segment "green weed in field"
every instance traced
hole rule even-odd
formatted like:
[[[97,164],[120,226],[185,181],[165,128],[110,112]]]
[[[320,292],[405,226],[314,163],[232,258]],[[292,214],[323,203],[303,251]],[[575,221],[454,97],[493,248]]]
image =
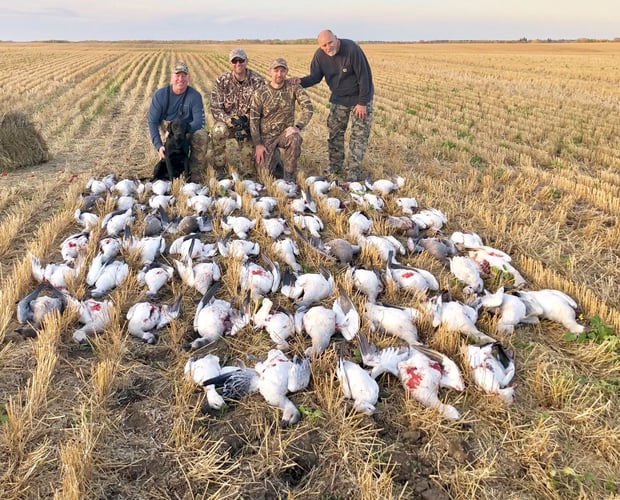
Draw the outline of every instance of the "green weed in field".
[[[470,157],[470,158],[469,162],[472,167],[476,168],[480,168],[484,167],[488,164],[487,163],[483,158],[476,154],[475,154]]]
[[[589,386],[594,387],[604,393],[608,396],[615,396],[617,392],[620,385],[620,379],[616,377],[602,378],[598,378],[593,376],[585,375],[581,375],[576,377],[576,381],[585,386]]]
[[[0,424],[2,424],[6,422],[8,422],[9,418],[7,413],[6,410],[6,406],[4,403],[0,403]]]
[[[119,92],[120,91],[121,83],[119,82],[111,82],[111,83],[107,85],[105,89],[105,93],[107,97],[112,97],[116,96]]]
[[[559,468],[551,467],[549,471],[549,475],[551,483],[554,487],[569,487],[572,491],[576,489],[585,494],[585,488],[589,488],[596,487],[598,483],[603,483],[606,490],[615,492],[617,488],[615,481],[608,479],[603,479],[599,478],[594,474],[590,472],[585,472],[581,473],[577,471],[572,467],[568,466]]]
[[[590,342],[595,342],[600,344],[605,342],[609,342],[609,350],[612,351],[616,350],[620,342],[620,337],[617,336],[612,326],[605,324],[599,315],[595,315],[590,318],[589,327],[585,332],[579,333],[574,333],[568,332],[564,334],[564,340],[571,342],[577,342],[581,343]]]
[[[473,138],[473,136],[469,130],[465,130],[459,129],[457,132],[457,138],[468,141],[470,143]]]
[[[560,190],[556,188],[550,187],[548,187],[546,191],[546,195],[551,199],[555,200],[559,200],[561,198],[562,194]]]
[[[320,409],[314,409],[301,405],[298,407],[300,412],[305,418],[309,419],[312,423],[316,423],[322,416],[322,413]]]

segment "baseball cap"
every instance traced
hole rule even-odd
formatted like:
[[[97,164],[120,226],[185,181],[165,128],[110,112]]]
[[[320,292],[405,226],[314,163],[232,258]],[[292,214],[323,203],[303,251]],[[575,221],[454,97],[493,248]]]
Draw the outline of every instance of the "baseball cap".
[[[234,48],[236,49],[231,50],[229,54],[229,62],[236,58],[239,58],[245,60],[247,59],[247,55],[243,49],[239,48]]]
[[[178,61],[175,66],[174,69],[174,73],[178,73],[182,72],[188,74],[189,74],[189,70],[187,65],[186,63],[182,61]]]
[[[272,62],[269,68],[269,69],[273,69],[279,67],[283,67],[288,70],[288,66],[286,60],[283,58],[277,58],[272,61]]]

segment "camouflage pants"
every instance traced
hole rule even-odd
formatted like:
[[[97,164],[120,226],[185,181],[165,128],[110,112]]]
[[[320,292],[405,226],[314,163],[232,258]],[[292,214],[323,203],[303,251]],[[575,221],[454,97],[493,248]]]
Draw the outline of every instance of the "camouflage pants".
[[[202,174],[206,168],[205,161],[209,140],[209,132],[205,129],[201,129],[194,132],[191,137],[190,169],[198,174]],[[164,143],[167,137],[167,129],[170,122],[166,120],[163,120],[160,126],[160,134],[164,141]]]
[[[218,121],[214,124],[212,132],[213,154],[213,161],[215,169],[221,169],[226,167],[226,148],[228,140],[235,138],[235,131],[233,127],[228,127],[223,121]],[[240,152],[240,173],[245,174],[255,174],[254,149],[251,139],[241,140],[236,142]]]
[[[341,173],[343,169],[351,176],[361,177],[361,166],[368,144],[372,122],[373,108],[371,101],[367,105],[367,116],[362,119],[357,118],[353,112],[353,106],[346,106],[332,103],[327,121],[328,131],[328,149],[330,170],[335,173]],[[349,143],[349,154],[348,163],[345,168],[345,152],[344,139],[349,120],[351,120],[351,133]]]
[[[270,173],[275,174],[276,165],[280,160],[279,148],[283,148],[283,170],[284,178],[288,180],[293,179],[297,171],[297,166],[299,158],[301,154],[301,147],[303,140],[301,134],[297,133],[292,134],[287,138],[284,131],[279,135],[272,138],[266,138],[264,144],[267,151],[264,160],[264,165],[267,165]]]

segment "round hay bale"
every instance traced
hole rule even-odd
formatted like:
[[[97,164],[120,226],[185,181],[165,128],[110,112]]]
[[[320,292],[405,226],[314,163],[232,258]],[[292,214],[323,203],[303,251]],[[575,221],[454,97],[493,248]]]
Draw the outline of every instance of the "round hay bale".
[[[0,116],[0,169],[4,171],[33,166],[48,161],[49,157],[49,153],[47,145],[41,133],[28,117],[22,112],[10,112]]]

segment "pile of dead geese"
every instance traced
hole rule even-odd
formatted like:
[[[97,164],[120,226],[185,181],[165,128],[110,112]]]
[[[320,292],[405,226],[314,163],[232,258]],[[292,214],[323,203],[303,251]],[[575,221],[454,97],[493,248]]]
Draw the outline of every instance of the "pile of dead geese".
[[[510,335],[519,324],[533,324],[543,319],[558,322],[572,332],[584,331],[575,319],[576,302],[560,290],[527,290],[527,283],[504,252],[486,245],[476,233],[456,231],[445,237],[446,215],[436,208],[419,206],[416,198],[403,196],[403,178],[343,183],[321,176],[308,177],[296,183],[268,178],[263,182],[232,176],[203,185],[179,180],[146,182],[109,175],[89,180],[75,215],[76,231],[61,243],[62,261],[41,263],[42,256],[30,255],[33,279],[40,283],[17,304],[17,319],[24,334],[36,332],[49,312],[72,307],[79,312],[79,325],[72,337],[80,344],[109,327],[115,306],[110,293],[135,272],[144,300],[131,305],[124,318],[127,332],[147,343],[156,343],[161,330],[180,315],[180,297],[166,303],[158,296],[176,279],[180,287],[195,288],[201,297],[194,310],[183,313],[193,319],[194,339],[185,346],[189,351],[184,375],[205,389],[208,406],[215,408],[258,391],[268,403],[282,409],[282,425],[294,424],[302,416],[288,395],[307,387],[311,377],[310,364],[341,336],[340,342],[354,342],[362,360],[344,359],[342,353],[334,370],[344,397],[351,400],[354,410],[372,415],[379,399],[379,378],[384,372],[399,379],[408,395],[448,419],[460,419],[460,411],[438,398],[441,387],[463,392],[465,385],[461,369],[470,371],[470,379],[482,390],[509,403],[513,401],[515,365],[512,355],[495,337]],[[268,334],[274,346],[255,366],[222,366],[214,353],[193,357],[191,351],[217,342],[223,336],[233,336],[245,328],[254,335]],[[467,338],[464,367],[418,340],[418,328],[422,320]],[[441,262],[462,287],[463,302],[444,292],[432,272],[405,264],[405,259],[424,252]],[[228,299],[220,288],[222,276],[236,265],[240,299]],[[511,289],[487,290],[483,279],[494,270],[506,276]],[[495,332],[482,332],[476,324],[481,307],[496,315]],[[415,300],[416,307],[381,302],[388,288]],[[85,275],[87,294],[81,298],[70,295],[67,283]],[[317,254],[317,262],[328,263],[311,270],[300,259],[300,247]],[[305,351],[290,355],[289,341],[293,335],[307,340]],[[394,339],[391,346],[380,348],[368,338],[379,331]],[[324,239],[326,225],[341,229],[340,238]],[[87,259],[89,244],[94,234],[99,235],[94,257]],[[336,278],[326,269],[332,265],[340,270]]]

